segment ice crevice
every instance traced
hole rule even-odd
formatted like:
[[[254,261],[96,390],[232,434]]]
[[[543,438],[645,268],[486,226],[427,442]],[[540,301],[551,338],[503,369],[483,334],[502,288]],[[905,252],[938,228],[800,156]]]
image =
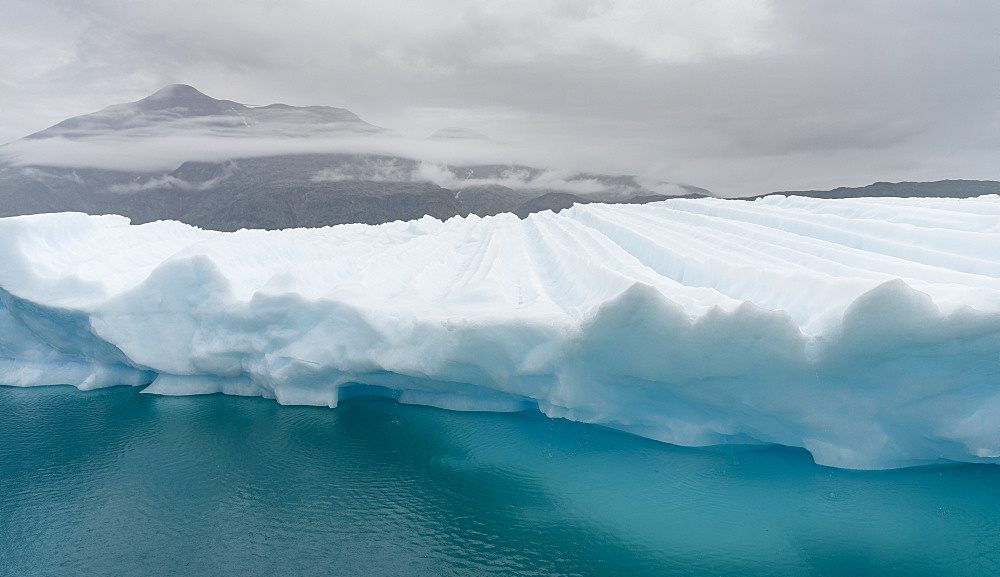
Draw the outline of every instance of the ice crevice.
[[[993,196],[970,199],[877,199],[829,200],[772,196],[752,202],[679,199],[639,206],[591,204],[519,219],[510,215],[274,231],[212,232],[169,221],[133,226],[125,218],[67,213],[0,219],[0,384],[19,386],[70,384],[82,389],[118,385],[146,386],[145,392],[167,395],[217,393],[262,396],[287,404],[334,406],[352,396],[374,394],[456,410],[516,411],[535,408],[553,417],[594,423],[677,444],[774,443],[807,448],[820,464],[852,468],[888,468],[946,461],[1000,462],[1000,199]]]

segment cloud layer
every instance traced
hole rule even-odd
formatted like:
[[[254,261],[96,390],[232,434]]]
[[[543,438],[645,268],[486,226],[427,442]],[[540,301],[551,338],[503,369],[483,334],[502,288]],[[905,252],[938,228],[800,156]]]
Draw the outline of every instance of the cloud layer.
[[[252,104],[328,105],[346,107],[373,124],[393,128],[415,141],[443,127],[462,126],[511,145],[525,161],[546,161],[558,169],[612,172],[704,186],[723,194],[747,194],[784,189],[866,184],[874,180],[999,179],[1000,119],[999,3],[987,1],[838,2],[547,0],[334,3],[304,0],[135,3],[118,0],[7,0],[0,23],[0,141],[10,141],[71,116],[142,97],[171,82],[187,82],[214,97]]]

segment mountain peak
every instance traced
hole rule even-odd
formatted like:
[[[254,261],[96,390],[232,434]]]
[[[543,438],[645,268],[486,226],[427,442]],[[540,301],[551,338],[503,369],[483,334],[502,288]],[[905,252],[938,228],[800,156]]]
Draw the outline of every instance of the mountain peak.
[[[201,97],[208,98],[207,96],[190,85],[184,84],[170,84],[160,89],[145,99],[148,100],[157,100],[190,97]]]
[[[135,103],[136,108],[142,111],[173,110],[183,111],[183,116],[202,116],[239,113],[245,109],[244,105],[231,101],[217,100],[208,96],[189,85],[181,84],[171,84],[157,91],[151,95]]]

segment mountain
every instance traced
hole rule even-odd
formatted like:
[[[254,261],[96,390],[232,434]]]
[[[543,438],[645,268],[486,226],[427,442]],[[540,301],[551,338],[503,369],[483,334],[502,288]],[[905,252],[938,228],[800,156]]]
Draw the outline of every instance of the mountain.
[[[870,197],[930,197],[967,198],[993,194],[1000,194],[1000,182],[994,181],[960,180],[943,180],[932,182],[878,182],[862,187],[842,187],[825,191],[788,191],[778,192],[757,196],[784,195],[805,196],[830,199]]]
[[[93,214],[122,214],[137,223],[171,219],[213,230],[236,230],[242,228],[272,229],[322,226],[356,222],[374,224],[396,220],[410,220],[428,215],[443,219],[466,212],[455,202],[453,193],[430,183],[347,180],[336,182],[314,182],[308,178],[320,167],[350,161],[348,156],[295,155],[234,160],[221,163],[188,162],[168,173],[154,174],[94,169],[74,169],[54,167],[9,167],[0,169],[0,216],[71,211]]]
[[[281,104],[253,107],[227,100],[214,99],[187,85],[170,85],[139,101],[111,106],[90,114],[70,118],[42,131],[29,135],[27,139],[41,139],[59,137],[70,139],[81,139],[106,135],[110,133],[143,136],[155,128],[159,133],[169,135],[176,131],[189,132],[199,129],[221,135],[238,136],[258,136],[269,133],[280,134],[290,132],[307,133],[330,132],[378,133],[385,130],[368,123],[346,109],[322,106],[297,107]]]
[[[374,224],[432,216],[440,219],[471,214],[486,216],[506,211],[520,215],[588,202],[647,202],[664,198],[660,191],[647,189],[633,177],[579,173],[563,174],[533,167],[513,165],[447,165],[387,154],[359,153],[302,153],[255,156],[239,152],[260,143],[282,142],[307,151],[311,142],[328,143],[344,136],[374,145],[394,133],[368,123],[346,109],[323,106],[298,107],[281,104],[254,106],[212,98],[187,85],[174,84],[136,102],[110,106],[92,114],[74,117],[1,148],[0,153],[25,144],[34,148],[34,158],[55,158],[43,153],[70,144],[99,148],[110,142],[134,156],[142,146],[155,141],[210,143],[184,152],[186,160],[167,170],[125,170],[86,166],[69,167],[44,162],[2,161],[17,154],[0,155],[0,216],[68,211],[129,216],[135,223],[171,219],[210,229],[318,227],[346,223]],[[445,129],[431,136],[433,140],[457,141],[460,146],[473,146],[489,138],[467,129]],[[222,147],[235,151],[222,160],[198,157],[207,145],[215,158]],[[673,193],[703,196],[704,189],[665,185]]]
[[[138,223],[170,219],[209,229],[230,231],[242,228],[282,229],[352,223],[376,224],[398,220],[413,220],[428,215],[441,219],[472,214],[486,216],[508,211],[523,217],[530,213],[567,208],[573,204],[599,201],[639,203],[667,198],[647,190],[629,177],[619,177],[618,188],[587,195],[551,191],[540,184],[536,188],[464,183],[503,182],[518,185],[532,182],[523,167],[488,167],[447,166],[438,168],[449,173],[456,184],[448,189],[420,178],[421,161],[389,156],[345,154],[299,154],[209,162],[188,161],[171,171],[159,173],[133,172],[102,169],[31,166],[0,166],[0,216],[71,211],[93,214],[121,214]],[[482,171],[480,179],[459,180],[459,176],[474,175]],[[511,171],[526,180],[512,182]],[[579,182],[594,182],[581,176]]]

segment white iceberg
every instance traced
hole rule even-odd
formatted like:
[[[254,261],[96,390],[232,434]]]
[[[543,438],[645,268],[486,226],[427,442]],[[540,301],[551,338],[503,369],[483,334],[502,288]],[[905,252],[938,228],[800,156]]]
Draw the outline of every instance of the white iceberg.
[[[886,468],[947,461],[1000,462],[1000,197],[966,199],[816,199],[772,196],[752,202],[681,198],[647,205],[580,205],[560,213],[539,213],[522,220],[506,215],[278,231],[212,232],[169,221],[133,226],[123,217],[68,213],[0,219],[0,384],[20,386],[66,384],[84,388],[128,384],[159,394],[222,393],[271,397],[282,403],[334,406],[349,395],[373,393],[450,409],[505,411],[537,408],[549,416],[594,423],[677,444],[777,443],[808,448],[818,463],[847,468]]]

